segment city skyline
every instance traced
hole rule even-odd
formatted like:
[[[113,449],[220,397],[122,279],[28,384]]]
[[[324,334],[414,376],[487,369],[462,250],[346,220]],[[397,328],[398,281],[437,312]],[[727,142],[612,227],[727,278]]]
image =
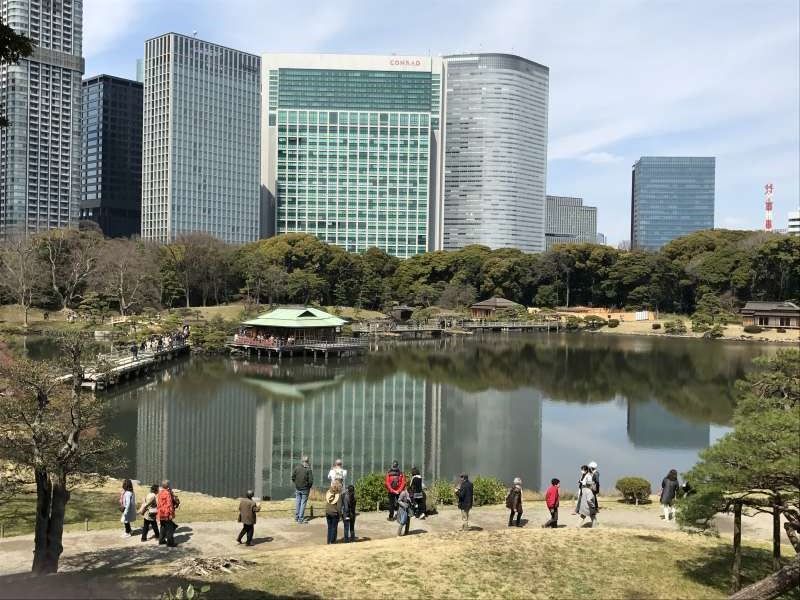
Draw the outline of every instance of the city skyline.
[[[761,229],[763,221],[762,188],[767,181],[775,185],[776,228],[782,228],[800,193],[798,166],[798,7],[790,3],[764,8],[741,5],[720,12],[718,3],[709,3],[678,12],[662,7],[623,2],[578,10],[565,6],[534,6],[514,2],[456,11],[439,4],[427,11],[425,20],[414,19],[414,2],[388,21],[381,6],[362,8],[350,3],[322,4],[311,22],[299,7],[233,0],[222,15],[212,2],[176,2],[166,8],[150,0],[109,1],[85,0],[86,76],[104,72],[133,79],[136,59],[143,55],[143,40],[171,30],[192,34],[249,52],[305,52],[385,54],[448,54],[472,51],[513,53],[551,67],[547,193],[591,197],[598,210],[598,226],[614,245],[628,237],[628,225],[614,216],[630,209],[630,168],[641,155],[713,155],[717,157],[716,228]],[[271,19],[279,19],[283,26],[268,37],[262,35]],[[642,18],[628,24],[623,13],[635,8]],[[616,33],[612,42],[603,33],[613,23]],[[691,58],[691,73],[682,67]]]

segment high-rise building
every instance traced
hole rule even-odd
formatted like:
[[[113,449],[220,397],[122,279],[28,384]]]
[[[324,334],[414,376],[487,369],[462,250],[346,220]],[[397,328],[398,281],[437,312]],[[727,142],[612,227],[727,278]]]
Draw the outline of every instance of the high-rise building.
[[[444,57],[446,81],[443,216],[443,248],[458,249],[470,244],[483,244],[492,248],[511,247],[530,252],[545,250],[546,207],[545,202],[548,122],[549,68],[518,56],[502,54],[471,54]]]
[[[34,45],[34,54],[15,65],[0,64],[0,109],[8,118],[9,126],[0,130],[0,234],[15,231],[33,232],[53,228],[73,226],[77,223],[81,186],[81,77],[85,67],[82,52],[82,32],[83,0],[0,0],[0,19],[16,31],[29,37]]]
[[[547,204],[546,249],[550,249],[556,244],[587,243],[597,243],[597,207],[584,206],[581,198],[573,197],[553,196],[547,195],[546,200]]]
[[[788,214],[788,218],[787,233],[790,235],[795,235],[800,236],[800,211],[790,211]]]
[[[354,252],[376,247],[401,258],[438,248],[439,230],[442,62],[438,58],[424,57],[300,54],[263,54],[262,59],[262,95],[264,106],[261,161],[263,221],[262,236],[302,231]]]
[[[631,249],[656,250],[672,240],[695,231],[714,228],[715,173],[715,157],[641,157],[632,167],[631,222]]]
[[[257,56],[180,34],[168,33],[145,42],[142,195],[142,238],[168,243],[183,233],[206,232],[230,243],[244,243],[259,239],[260,60]]]
[[[600,245],[606,245],[607,243],[607,238],[605,234],[601,233],[598,232],[596,238],[596,243]]]
[[[140,234],[142,153],[143,86],[138,82],[108,75],[101,75],[83,80],[83,134],[82,193],[80,208],[80,218],[97,222],[104,234],[110,237],[127,237]]]

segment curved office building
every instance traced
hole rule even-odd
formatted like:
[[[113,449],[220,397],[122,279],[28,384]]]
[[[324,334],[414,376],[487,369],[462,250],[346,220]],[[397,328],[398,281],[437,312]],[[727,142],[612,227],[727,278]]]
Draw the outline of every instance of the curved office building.
[[[445,57],[446,82],[445,109],[446,121],[444,147],[443,249],[457,249],[472,244],[483,244],[492,248],[511,247],[528,252],[544,251],[545,247],[545,197],[549,80],[549,68],[517,56],[502,54],[471,54]]]

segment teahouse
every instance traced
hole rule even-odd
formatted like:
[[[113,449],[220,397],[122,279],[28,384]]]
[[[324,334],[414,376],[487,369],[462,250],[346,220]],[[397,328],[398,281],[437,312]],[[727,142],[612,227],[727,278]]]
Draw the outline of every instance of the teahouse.
[[[774,302],[752,301],[746,303],[741,310],[742,320],[744,325],[755,325],[767,328],[790,328],[795,329],[800,328],[800,307],[794,303],[786,301],[782,302]]]
[[[323,342],[334,342],[341,327],[347,321],[323,311],[309,307],[289,307],[287,308],[278,308],[242,323],[239,331],[234,338],[234,344],[277,349]]]
[[[498,310],[505,309],[518,309],[523,307],[521,305],[509,300],[499,297],[494,297],[471,305],[470,310],[473,318],[492,318]]]

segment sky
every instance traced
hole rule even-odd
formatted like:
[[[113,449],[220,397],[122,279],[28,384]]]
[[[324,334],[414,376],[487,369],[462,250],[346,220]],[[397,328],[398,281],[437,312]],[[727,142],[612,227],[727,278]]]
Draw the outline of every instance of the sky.
[[[759,229],[764,223],[763,185],[774,184],[775,227],[786,227],[787,213],[800,203],[800,2],[796,0],[562,0],[420,1],[344,0],[84,0],[84,52],[87,76],[102,73],[134,78],[136,59],[142,57],[144,40],[169,31],[196,35],[201,39],[259,54],[265,52],[309,52],[434,55],[468,52],[506,52],[520,55],[550,67],[549,136],[547,194],[584,197],[584,204],[598,207],[598,228],[613,245],[630,237],[630,167],[641,155],[716,156],[716,228]]]

